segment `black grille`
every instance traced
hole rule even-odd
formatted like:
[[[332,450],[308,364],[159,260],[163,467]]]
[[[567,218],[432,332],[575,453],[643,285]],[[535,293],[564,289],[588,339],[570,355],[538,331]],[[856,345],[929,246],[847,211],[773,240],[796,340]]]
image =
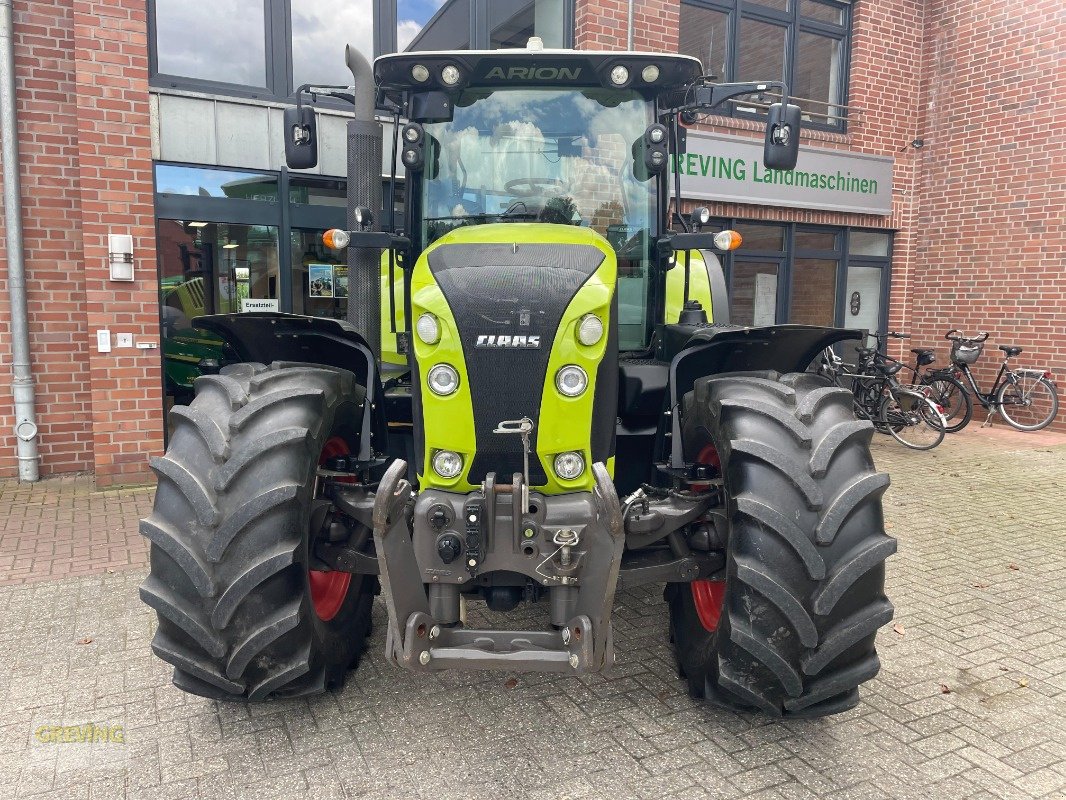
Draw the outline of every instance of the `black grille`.
[[[382,161],[382,128],[378,123],[350,120],[347,126],[347,148],[348,167],[347,200],[348,209],[347,224],[349,230],[357,230],[353,214],[355,206],[367,207],[377,216],[381,207],[381,192],[380,165]],[[373,354],[380,354],[380,252],[372,249],[348,247],[349,302],[347,314],[348,320],[366,340]]]
[[[545,381],[553,379],[546,372],[553,339],[565,311],[582,285],[593,275],[605,256],[602,251],[590,245],[500,244],[442,245],[429,254],[429,266],[453,313],[463,347],[473,406],[477,451],[471,467],[471,480],[476,481],[489,472],[496,472],[504,481],[523,469],[520,437],[492,433],[500,421],[528,416],[536,422],[531,444],[535,450],[541,397]],[[540,336],[539,348],[477,346],[479,336]],[[544,471],[536,458],[530,460],[530,480],[535,486],[547,483]]]

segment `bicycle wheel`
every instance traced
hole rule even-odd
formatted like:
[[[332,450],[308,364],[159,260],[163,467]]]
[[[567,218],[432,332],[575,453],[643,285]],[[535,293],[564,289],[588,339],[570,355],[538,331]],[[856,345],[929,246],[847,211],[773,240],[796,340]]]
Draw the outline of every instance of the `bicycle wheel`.
[[[973,417],[973,402],[964,384],[952,375],[944,374],[934,374],[922,376],[921,385],[927,387],[932,391],[931,398],[943,410],[942,414],[946,422],[945,431],[949,433],[958,432],[967,426]]]
[[[1025,431],[1035,431],[1043,429],[1053,421],[1058,411],[1059,401],[1054,383],[1040,373],[1012,373],[1000,388],[997,394],[998,410],[1008,424],[1017,429]]]
[[[888,395],[883,399],[880,410],[880,418],[888,433],[903,445],[915,450],[931,450],[940,444],[945,436],[945,426],[943,417],[932,400],[907,391],[901,391]]]

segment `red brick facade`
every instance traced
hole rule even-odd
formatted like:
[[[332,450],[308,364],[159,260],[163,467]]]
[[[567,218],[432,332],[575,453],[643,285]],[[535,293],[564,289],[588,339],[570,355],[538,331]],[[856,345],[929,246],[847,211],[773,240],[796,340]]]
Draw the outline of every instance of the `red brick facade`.
[[[133,333],[135,341],[159,343],[149,115],[146,5],[144,1],[16,0],[14,7],[19,135],[32,361],[36,379],[42,475],[93,469],[99,484],[134,482],[148,478],[147,457],[162,450],[162,406],[159,350],[115,349],[109,354],[96,353],[95,330],[106,328],[113,333]],[[133,234],[136,280],[132,283],[110,282],[107,261],[108,233]],[[0,475],[16,474],[10,400],[0,404]],[[5,376],[11,374],[6,287],[0,312],[0,352]]]
[[[854,5],[848,100],[851,120],[847,134],[808,131],[805,138],[818,146],[894,157],[894,212],[888,217],[722,203],[710,206],[716,216],[895,229],[889,326],[912,331],[915,344],[938,344],[947,326],[991,330],[993,342],[1025,346],[1024,363],[1066,372],[1066,152],[1054,142],[1066,126],[1061,87],[1061,44],[1066,38],[1061,0],[857,0]],[[147,458],[162,449],[163,425],[159,350],[119,349],[97,354],[94,332],[133,333],[137,341],[159,343],[145,0],[15,0],[16,70],[32,360],[36,381],[42,475],[93,469],[100,484],[137,481],[147,476]],[[625,49],[627,0],[577,0],[576,43],[582,49]],[[634,49],[675,52],[680,16],[679,0],[634,0]],[[0,367],[5,387],[0,404],[0,478],[17,474],[10,393],[10,343],[3,246],[0,242]],[[131,233],[135,241],[135,283],[108,280],[107,233]],[[714,117],[711,130],[758,137],[757,122]]]

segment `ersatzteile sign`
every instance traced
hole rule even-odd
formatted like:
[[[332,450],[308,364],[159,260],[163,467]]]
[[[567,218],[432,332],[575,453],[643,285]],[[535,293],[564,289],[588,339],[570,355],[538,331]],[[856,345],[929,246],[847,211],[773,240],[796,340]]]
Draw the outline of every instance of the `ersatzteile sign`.
[[[258,299],[246,298],[241,298],[241,313],[254,312],[279,312],[279,300],[275,298]]]
[[[687,198],[884,215],[892,213],[892,158],[817,148],[801,147],[796,169],[791,171],[765,169],[762,162],[763,144],[760,140],[689,131],[687,135],[687,152],[677,157],[677,170],[682,174],[682,195]]]

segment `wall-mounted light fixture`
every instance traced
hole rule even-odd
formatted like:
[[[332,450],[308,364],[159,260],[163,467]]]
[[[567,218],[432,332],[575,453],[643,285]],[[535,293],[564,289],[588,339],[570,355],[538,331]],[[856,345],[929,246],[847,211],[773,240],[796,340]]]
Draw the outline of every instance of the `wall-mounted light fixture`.
[[[134,281],[133,244],[133,236],[126,234],[108,234],[108,257],[110,277],[111,281]]]

